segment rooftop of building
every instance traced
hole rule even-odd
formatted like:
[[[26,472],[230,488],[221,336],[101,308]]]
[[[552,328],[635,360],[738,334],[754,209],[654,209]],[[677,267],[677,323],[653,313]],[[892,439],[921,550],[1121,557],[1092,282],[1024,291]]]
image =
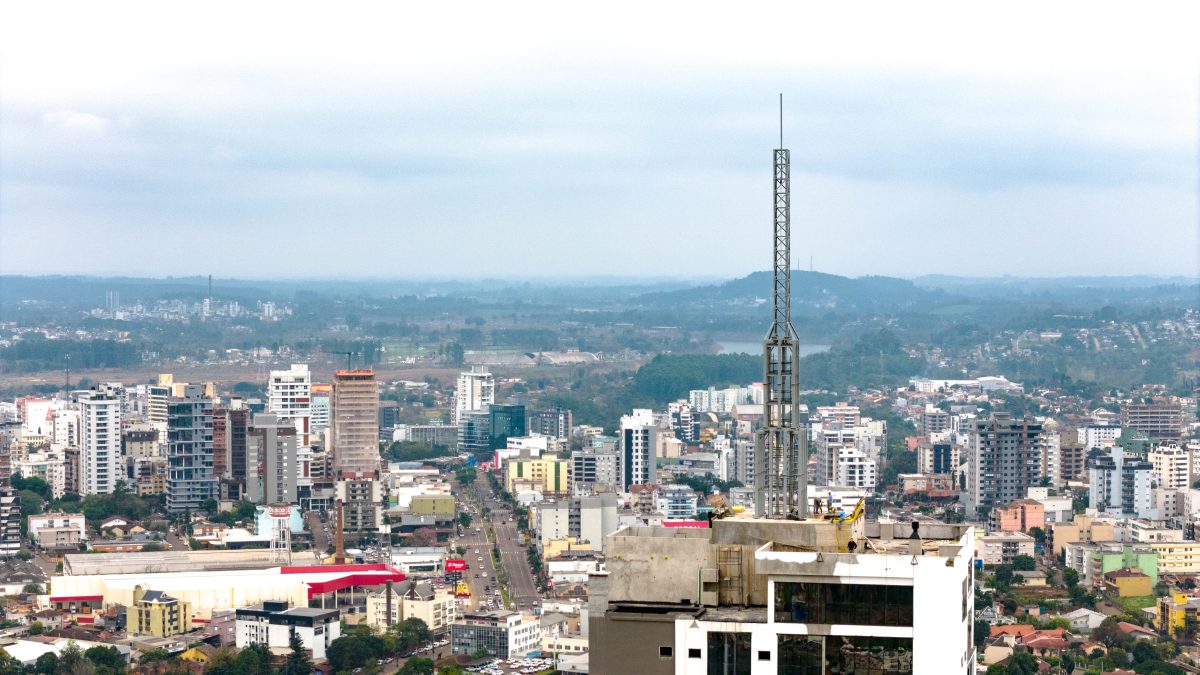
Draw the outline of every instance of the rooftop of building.
[[[75,554],[64,555],[63,576],[75,576],[185,572],[205,572],[260,569],[278,567],[278,563],[272,563],[262,550],[227,550],[193,551],[171,550],[172,551]],[[319,562],[313,553],[293,553],[293,562],[301,565]]]
[[[870,554],[905,554],[914,552],[914,543],[923,555],[957,556],[962,549],[964,536],[973,531],[973,526],[941,523],[874,521],[845,521],[811,518],[801,521],[770,519],[737,515],[713,521],[711,527],[677,528],[646,526],[627,526],[612,536],[651,539],[706,539],[715,544],[745,543],[756,540],[764,543],[761,551],[779,553],[814,552]]]

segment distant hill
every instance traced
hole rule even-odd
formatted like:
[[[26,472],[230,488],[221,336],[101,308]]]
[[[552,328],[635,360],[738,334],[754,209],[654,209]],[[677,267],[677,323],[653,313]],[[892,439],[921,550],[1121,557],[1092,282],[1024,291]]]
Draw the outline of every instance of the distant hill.
[[[911,281],[892,277],[868,276],[853,278],[811,271],[792,270],[792,304],[796,311],[803,312],[805,308],[856,312],[874,312],[921,308],[943,303],[953,299],[946,291],[919,287]],[[771,302],[772,292],[772,272],[761,271],[720,284],[674,291],[645,294],[637,299],[646,304],[696,305],[715,304],[753,304],[757,301]]]

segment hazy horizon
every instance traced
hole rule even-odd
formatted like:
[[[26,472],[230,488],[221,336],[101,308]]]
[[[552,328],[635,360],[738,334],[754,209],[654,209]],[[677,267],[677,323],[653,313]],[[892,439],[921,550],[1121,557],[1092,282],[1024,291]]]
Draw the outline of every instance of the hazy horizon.
[[[770,266],[772,149],[779,144],[778,92],[784,92],[784,144],[792,153],[793,254],[799,267],[847,276],[1075,277],[1144,274],[1195,277],[1200,269],[1200,218],[1197,207],[1200,106],[1200,6],[1179,2],[1119,12],[1087,3],[1009,5],[1003,12],[951,3],[853,8],[761,4],[742,12],[705,12],[615,2],[597,11],[548,3],[460,8],[369,5],[329,13],[318,5],[185,7],[137,2],[124,5],[72,4],[67,22],[60,6],[27,5],[5,8],[0,32],[0,273],[253,278],[498,278],[520,269],[523,277],[737,278]]]

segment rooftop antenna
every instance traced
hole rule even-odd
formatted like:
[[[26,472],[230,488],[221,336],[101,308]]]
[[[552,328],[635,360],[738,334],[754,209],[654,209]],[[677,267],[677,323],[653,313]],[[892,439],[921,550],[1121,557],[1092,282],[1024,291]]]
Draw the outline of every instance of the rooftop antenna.
[[[798,340],[791,322],[790,304],[791,254],[790,199],[790,151],[783,147],[782,93],[780,96],[780,147],[774,150],[773,318],[771,327],[764,340],[764,426],[757,434],[755,446],[755,512],[758,517],[800,519],[808,516],[807,491],[807,450],[800,426],[798,368]]]

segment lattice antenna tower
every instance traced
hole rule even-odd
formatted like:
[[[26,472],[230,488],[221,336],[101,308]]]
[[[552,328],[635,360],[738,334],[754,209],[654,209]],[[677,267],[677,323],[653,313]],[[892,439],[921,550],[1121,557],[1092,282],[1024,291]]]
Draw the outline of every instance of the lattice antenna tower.
[[[807,518],[807,454],[799,413],[798,339],[791,321],[790,151],[783,147],[782,93],[780,99],[780,147],[773,151],[774,168],[773,187],[773,315],[771,327],[764,341],[764,426],[757,434],[755,448],[755,514],[764,518]]]

